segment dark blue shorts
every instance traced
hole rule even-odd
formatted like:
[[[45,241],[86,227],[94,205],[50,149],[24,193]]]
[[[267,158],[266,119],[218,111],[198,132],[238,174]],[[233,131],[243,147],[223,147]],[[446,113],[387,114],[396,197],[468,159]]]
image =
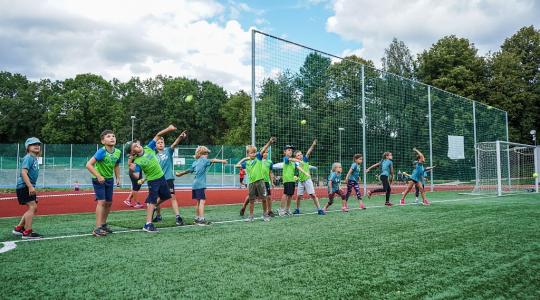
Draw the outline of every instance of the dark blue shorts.
[[[175,194],[175,192],[174,179],[167,179],[167,184],[169,188],[171,195]]]
[[[103,200],[108,202],[112,202],[113,196],[114,179],[112,178],[106,178],[104,183],[99,183],[97,179],[93,177],[92,182],[95,194],[95,199],[98,200]]]
[[[157,202],[158,197],[159,198],[163,201],[165,201],[171,199],[171,195],[167,181],[166,181],[164,176],[161,176],[163,177],[153,180],[151,180],[147,182],[149,190],[149,193],[145,203],[154,204],[158,203]]]
[[[130,176],[130,178],[132,185],[132,190],[135,191],[139,191],[141,189],[142,185],[138,184],[138,180],[143,179],[142,174],[139,174],[139,176],[135,178],[135,177]]]
[[[37,197],[35,194],[30,196],[28,187],[24,186],[23,188],[16,189],[16,194],[20,205],[25,205],[30,202],[35,201],[36,203],[38,202]]]
[[[200,188],[202,189],[193,189],[192,192],[192,199],[199,200],[204,200],[206,199],[205,192],[205,188]]]

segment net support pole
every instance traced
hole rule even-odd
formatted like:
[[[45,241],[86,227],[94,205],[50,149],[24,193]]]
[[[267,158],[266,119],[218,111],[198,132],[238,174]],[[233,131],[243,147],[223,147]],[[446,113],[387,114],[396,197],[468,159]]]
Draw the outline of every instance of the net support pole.
[[[428,110],[429,130],[429,145],[430,165],[431,170],[430,173],[430,191],[433,192],[434,190],[434,183],[433,178],[434,180],[433,171],[433,153],[432,132],[432,119],[431,98],[431,88],[432,87],[428,86]]]
[[[496,142],[496,164],[497,170],[496,168],[497,178],[497,192],[498,196],[502,196],[502,187],[501,168],[501,157],[500,153],[501,153],[500,141],[498,139]]]
[[[539,158],[540,154],[540,146],[536,146],[535,148],[534,155],[534,164],[535,168],[534,169],[536,174],[540,173],[540,162]],[[536,176],[535,181],[535,192],[538,193],[539,193],[539,184],[540,178]]]
[[[480,177],[479,170],[479,166],[477,146],[477,139],[476,112],[476,101],[473,101],[473,129],[474,149],[475,169],[475,189],[479,189],[479,181]]]
[[[42,162],[43,170],[42,183],[42,187],[45,188],[45,175],[46,157],[46,144],[43,144],[43,151]]]
[[[221,166],[222,166],[221,175],[221,182],[223,188],[224,185],[224,176],[225,168],[225,164],[222,163]],[[224,153],[223,155],[224,150],[224,146],[222,144],[221,147],[221,158],[223,161],[224,157]]]
[[[255,146],[255,126],[256,122],[255,115],[255,32],[256,31],[252,30],[251,41],[252,55],[251,60],[252,58],[251,73],[251,90],[252,88],[251,95],[251,144]]]
[[[17,184],[18,176],[19,172],[19,168],[20,152],[20,144],[17,144],[17,149],[16,164],[15,181],[15,187]]]
[[[125,150],[123,146],[122,148],[122,171],[120,172],[121,186],[122,187],[124,183],[123,176],[124,170],[126,170],[125,167]],[[173,174],[174,172],[174,163],[173,164],[172,169],[173,167]],[[173,152],[173,156],[174,158],[174,154]],[[173,161],[174,162],[174,159]]]
[[[70,144],[70,158],[69,175],[69,185],[70,187],[73,183],[72,178],[73,160],[73,144]]]
[[[507,164],[508,180],[509,188],[511,189],[512,184],[511,182],[510,155],[509,133],[508,126],[508,114],[505,110],[505,114],[506,132],[506,148]]]
[[[364,195],[368,194],[367,193],[367,187],[366,166],[367,162],[366,143],[366,114],[365,95],[365,69],[363,63],[361,66],[361,86],[362,90],[361,94],[362,106],[362,128],[363,160],[363,179],[364,177],[363,183]]]

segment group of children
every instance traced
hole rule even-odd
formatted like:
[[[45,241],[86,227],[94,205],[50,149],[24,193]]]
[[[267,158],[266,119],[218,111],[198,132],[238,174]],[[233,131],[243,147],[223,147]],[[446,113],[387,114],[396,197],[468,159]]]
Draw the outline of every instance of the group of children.
[[[192,198],[197,201],[195,225],[209,225],[204,215],[207,170],[214,163],[227,163],[227,160],[209,159],[209,149],[204,146],[197,147],[194,157],[196,159],[188,170],[174,173],[173,158],[174,148],[188,136],[185,131],[180,134],[170,147],[165,147],[163,135],[175,131],[176,127],[171,125],[156,134],[150,142],[144,146],[137,140],[126,143],[125,151],[128,155],[129,172],[132,183],[132,192],[124,203],[129,206],[144,207],[137,200],[137,193],[145,181],[148,186],[148,195],[146,199],[146,218],[143,230],[147,232],[159,232],[154,223],[162,221],[160,204],[170,200],[176,219],[176,225],[184,225],[175,196],[174,178],[193,173]],[[317,144],[315,139],[305,154],[290,145],[284,147],[282,164],[283,194],[278,212],[278,216],[299,215],[301,199],[307,194],[313,201],[317,214],[324,215],[333,202],[336,195],[341,196],[343,213],[349,211],[348,201],[353,189],[359,202],[359,209],[366,209],[360,190],[362,155],[356,153],[345,178],[347,188],[345,194],[340,188],[343,168],[339,162],[333,163],[331,172],[328,178],[328,203],[321,208],[311,176],[309,159]],[[107,223],[112,204],[114,185],[120,186],[120,169],[121,151],[115,147],[116,139],[114,132],[106,129],[99,137],[103,145],[85,165],[91,174],[96,203],[96,223],[92,234],[97,237],[104,236],[113,232]],[[249,204],[249,217],[245,220],[254,221],[254,202],[259,199],[262,203],[264,221],[269,221],[275,216],[272,209],[271,191],[274,186],[273,163],[268,157],[268,150],[277,140],[273,137],[258,151],[254,145],[246,147],[246,157],[239,161],[236,167],[243,169],[249,178],[248,193],[240,212],[241,217]],[[29,207],[13,230],[13,234],[22,236],[23,240],[43,237],[32,230],[32,218],[37,210],[37,200],[35,188],[39,172],[38,156],[41,150],[39,139],[32,137],[26,141],[25,146],[27,154],[23,159],[16,189],[19,204]],[[432,168],[424,168],[425,156],[414,147],[417,157],[412,174],[403,173],[409,182],[406,189],[402,194],[400,204],[405,204],[405,197],[415,186],[417,194],[421,193],[424,205],[430,205],[424,193],[424,179]],[[369,167],[366,173],[379,166],[382,188],[367,192],[369,198],[375,193],[385,192],[386,196],[385,205],[392,206],[390,200],[391,186],[394,174],[391,152],[385,152],[381,161]],[[297,187],[295,211],[291,213],[291,203]]]

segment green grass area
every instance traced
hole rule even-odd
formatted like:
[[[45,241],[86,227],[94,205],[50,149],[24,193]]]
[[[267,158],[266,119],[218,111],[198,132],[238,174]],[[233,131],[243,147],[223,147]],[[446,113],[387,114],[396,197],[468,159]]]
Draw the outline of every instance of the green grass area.
[[[432,206],[381,207],[383,197],[376,197],[366,203],[372,207],[364,211],[354,210],[348,213],[334,212],[325,216],[309,215],[274,219],[270,222],[256,221],[252,223],[232,222],[203,227],[173,227],[170,210],[165,212],[166,222],[160,227],[169,227],[156,234],[137,232],[114,234],[103,238],[83,237],[17,243],[17,249],[0,254],[0,286],[3,298],[195,298],[204,299],[283,298],[400,299],[525,298],[540,299],[540,194],[526,194],[496,198],[484,198],[447,193],[431,194]],[[53,236],[89,233],[93,225],[93,214],[36,217],[35,226],[43,235]],[[142,211],[113,212],[109,222],[115,230],[140,229],[144,219]],[[208,207],[207,216],[212,221],[237,220],[238,205]],[[1,241],[13,240],[10,231],[17,219],[0,219]],[[312,211],[311,201],[303,201],[304,211]],[[184,214],[192,217],[194,209],[185,209]]]

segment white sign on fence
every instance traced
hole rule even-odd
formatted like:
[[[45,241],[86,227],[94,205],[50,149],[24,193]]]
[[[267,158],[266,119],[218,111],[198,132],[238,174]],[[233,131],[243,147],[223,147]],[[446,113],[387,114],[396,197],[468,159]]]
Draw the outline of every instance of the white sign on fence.
[[[457,159],[465,159],[464,146],[464,136],[448,136],[448,158],[456,160]]]

